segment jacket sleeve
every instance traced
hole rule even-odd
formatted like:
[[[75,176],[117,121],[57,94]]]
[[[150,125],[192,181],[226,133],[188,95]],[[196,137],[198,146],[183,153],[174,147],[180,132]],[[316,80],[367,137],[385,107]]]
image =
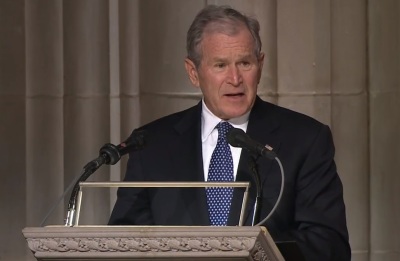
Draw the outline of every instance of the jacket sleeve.
[[[347,228],[346,221],[345,207],[343,197],[343,187],[336,169],[334,158],[335,149],[333,143],[331,131],[328,126],[322,125],[320,130],[307,150],[305,158],[297,174],[296,179],[294,202],[294,228],[279,235],[280,240],[295,240],[299,246],[306,260],[343,261],[351,260],[351,253]]]
[[[331,131],[327,126],[323,125],[311,147],[298,176],[296,194],[297,195],[295,203],[296,208],[295,219],[299,227],[291,233],[300,246],[305,255],[308,260],[330,260],[345,261],[351,259],[351,254],[346,223],[345,205],[343,199],[343,187],[341,181],[337,172],[334,160],[335,149],[333,143]]]

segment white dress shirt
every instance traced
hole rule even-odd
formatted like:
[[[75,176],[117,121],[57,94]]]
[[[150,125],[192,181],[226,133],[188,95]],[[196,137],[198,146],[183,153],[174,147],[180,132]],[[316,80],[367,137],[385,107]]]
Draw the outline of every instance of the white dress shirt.
[[[208,175],[209,166],[212,154],[216,146],[218,138],[218,130],[215,128],[217,124],[223,120],[214,115],[207,107],[203,98],[202,103],[201,131],[202,139],[202,152],[203,160],[204,176],[204,180],[207,181]],[[228,121],[233,127],[243,129],[246,133],[248,122],[250,112],[249,112],[237,118],[228,119]],[[243,149],[230,146],[231,151],[233,160],[234,172],[234,177],[236,180],[236,176],[240,157],[241,151]]]

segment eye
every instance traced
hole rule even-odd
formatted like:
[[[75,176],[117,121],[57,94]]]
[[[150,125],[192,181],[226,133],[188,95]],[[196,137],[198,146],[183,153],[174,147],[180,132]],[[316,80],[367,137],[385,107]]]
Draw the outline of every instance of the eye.
[[[214,67],[221,69],[225,67],[225,64],[223,63],[218,63],[214,65],[216,66]]]
[[[246,61],[242,61],[241,63],[240,61],[240,65],[245,68],[251,67],[249,66],[251,65],[250,62]]]

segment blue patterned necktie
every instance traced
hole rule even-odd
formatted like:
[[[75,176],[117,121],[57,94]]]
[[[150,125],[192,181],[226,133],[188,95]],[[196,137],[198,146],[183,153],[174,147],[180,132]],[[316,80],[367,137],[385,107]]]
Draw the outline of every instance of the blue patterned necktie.
[[[209,167],[208,180],[210,182],[230,182],[234,181],[233,170],[233,161],[231,151],[226,139],[227,132],[233,127],[227,122],[220,122],[216,127],[218,130],[218,139],[216,147],[213,151]],[[211,225],[216,226],[223,226],[227,225],[228,216],[229,214],[233,191],[233,188],[226,187],[224,188],[219,188],[215,187],[206,189],[210,220]]]

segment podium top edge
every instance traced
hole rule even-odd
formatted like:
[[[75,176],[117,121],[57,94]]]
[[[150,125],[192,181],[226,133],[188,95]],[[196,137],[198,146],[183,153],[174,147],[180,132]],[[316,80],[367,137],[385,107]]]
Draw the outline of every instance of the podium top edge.
[[[194,188],[199,187],[197,188],[218,187],[235,187],[250,188],[250,182],[124,182],[110,181],[108,182],[81,182],[78,184],[82,187],[148,187],[152,187],[183,188],[183,187],[190,188]]]
[[[22,231],[23,233],[27,233],[31,232],[35,233],[40,232],[67,232],[71,231],[78,232],[76,231],[89,232],[103,231],[114,232],[178,232],[192,231],[205,232],[217,232],[240,231],[260,231],[267,232],[266,228],[261,226],[118,226],[114,225],[110,226],[106,225],[97,225],[89,226],[91,225],[69,227],[64,225],[49,225],[51,226],[39,227],[25,227]]]

